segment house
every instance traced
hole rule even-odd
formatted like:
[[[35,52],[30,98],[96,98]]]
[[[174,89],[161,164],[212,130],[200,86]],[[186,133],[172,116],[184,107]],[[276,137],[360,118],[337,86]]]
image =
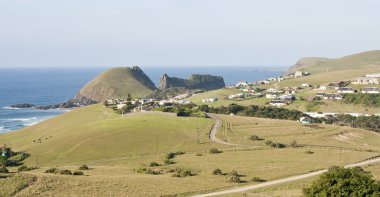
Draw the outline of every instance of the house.
[[[358,77],[360,78],[356,78],[353,82],[352,80],[352,84],[366,85],[371,84],[380,84],[379,80],[377,79],[379,78],[367,77]]]
[[[123,108],[123,107],[127,105],[124,103],[120,103],[122,104],[117,104],[117,109],[119,109],[119,110]]]
[[[303,116],[305,117],[301,117],[299,121],[303,124],[311,124],[312,122],[312,118],[311,118],[307,116]]]
[[[371,74],[366,74],[365,78],[366,77],[377,78],[380,78],[380,73],[373,73]]]
[[[188,100],[178,100],[177,103],[180,104],[186,105],[184,104],[188,104],[192,103]]]
[[[309,73],[304,71],[296,71],[294,74],[294,76],[295,78],[309,75]]]
[[[210,98],[206,99],[202,99],[202,102],[205,103],[209,102],[213,102],[217,101],[217,98]]]
[[[243,98],[244,95],[241,93],[238,94],[230,95],[229,94],[228,99],[242,98]]]
[[[243,87],[248,86],[248,82],[246,81],[243,81],[239,82],[234,86],[239,87]]]
[[[321,90],[327,90],[327,86],[321,85],[321,87],[320,85],[318,89]]]
[[[301,87],[307,87],[305,88],[309,87],[312,87],[310,83],[303,83],[302,82]]]
[[[361,92],[364,94],[379,94],[380,92],[380,88],[374,87],[367,87],[363,88]]]
[[[277,81],[277,78],[268,78],[267,80],[271,82],[273,82]]]
[[[257,84],[270,84],[270,81],[266,80],[260,80],[262,81],[258,81]]]
[[[278,97],[280,100],[291,101],[295,100],[295,97],[291,94],[283,94],[285,95],[281,95]]]
[[[322,93],[320,92],[316,94],[316,98],[317,97],[323,98],[324,97],[326,93]]]
[[[278,97],[278,95],[273,93],[267,93],[266,96],[266,98],[271,99],[277,99]]]
[[[324,93],[323,99],[326,100],[341,100],[344,98],[339,94],[330,94],[326,93],[325,95]]]
[[[351,87],[339,87],[338,89],[338,93],[342,93],[347,94],[354,93],[357,91],[355,90]]]
[[[272,100],[270,103],[271,106],[279,107],[286,106],[287,105],[287,101],[283,100]]]
[[[271,93],[281,93],[284,91],[273,88],[270,88],[266,90],[266,92]]]

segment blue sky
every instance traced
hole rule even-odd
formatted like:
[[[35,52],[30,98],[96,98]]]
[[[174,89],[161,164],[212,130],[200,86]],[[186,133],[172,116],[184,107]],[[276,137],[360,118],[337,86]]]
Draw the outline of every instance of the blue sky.
[[[63,0],[0,0],[0,67],[95,67],[131,65],[154,66],[221,66],[289,66],[302,57],[309,56],[338,57],[363,51],[379,49],[380,39],[380,1],[372,0],[173,0]]]

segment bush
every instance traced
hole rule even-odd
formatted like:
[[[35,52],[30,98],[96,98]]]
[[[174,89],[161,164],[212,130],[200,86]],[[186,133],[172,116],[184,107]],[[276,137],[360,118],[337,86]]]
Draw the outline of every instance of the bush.
[[[156,167],[160,166],[160,164],[156,162],[151,162],[149,165],[149,167]]]
[[[239,176],[237,172],[233,170],[233,171],[230,172],[227,176],[228,177],[226,177],[229,182],[238,183],[242,182],[241,181]]]
[[[202,153],[196,153],[195,156],[202,156]]]
[[[293,148],[297,148],[298,146],[297,142],[294,140],[290,143],[290,145],[289,146]]]
[[[256,141],[262,140],[259,136],[255,135],[252,135],[248,137],[249,140]]]
[[[30,171],[36,169],[38,169],[38,167],[28,167],[25,165],[20,166],[17,170],[19,172],[26,171]]]
[[[63,175],[72,175],[72,172],[69,170],[62,170],[58,172],[60,173],[58,174]]]
[[[171,152],[169,153],[167,153],[164,157],[164,159],[169,159],[169,160],[174,158],[175,157],[175,153]]]
[[[175,170],[175,174],[172,175],[172,177],[182,177],[193,176],[196,174],[191,171],[192,170],[178,168]]]
[[[267,181],[258,177],[253,177],[251,180],[255,182],[265,182]]]
[[[214,175],[222,175],[223,174],[221,169],[217,168],[218,169],[214,169],[212,173]]]
[[[268,140],[265,142],[265,144],[270,146],[274,143],[270,140]]]
[[[55,168],[51,168],[49,169],[48,169],[44,172],[47,173],[52,173],[56,174],[59,173],[59,169]]]
[[[84,173],[80,171],[75,171],[72,175],[76,176],[80,176],[84,175]]]
[[[2,167],[1,169],[0,167],[0,173],[9,173],[9,171],[6,167]]]
[[[305,197],[320,196],[380,196],[380,184],[373,179],[370,173],[365,171],[359,167],[350,168],[346,169],[342,167],[332,167],[325,173],[321,175],[319,179],[313,182],[310,186],[303,189],[303,193]]]
[[[164,161],[163,161],[165,165],[175,164],[174,163],[171,159],[166,159],[168,158],[164,159]]]
[[[314,154],[314,152],[309,150],[304,152],[307,154]]]
[[[222,153],[222,151],[215,148],[211,148],[210,150],[209,148],[209,153],[211,154],[215,154]]]
[[[281,143],[275,143],[275,146],[273,147],[278,148],[284,148],[287,146]]]
[[[89,170],[89,167],[87,165],[83,164],[79,167],[79,170]]]

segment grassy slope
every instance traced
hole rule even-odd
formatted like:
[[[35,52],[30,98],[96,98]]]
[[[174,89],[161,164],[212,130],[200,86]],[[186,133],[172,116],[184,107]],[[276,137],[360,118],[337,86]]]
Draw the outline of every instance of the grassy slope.
[[[0,136],[0,141],[5,143],[19,151],[26,151],[32,154],[31,158],[27,160],[27,163],[36,165],[38,154],[38,164],[44,166],[58,163],[75,162],[81,161],[114,158],[154,153],[156,148],[156,138],[158,137],[159,144],[158,149],[159,153],[180,149],[185,151],[203,148],[201,145],[194,148],[195,136],[197,126],[201,128],[202,137],[207,138],[206,134],[211,126],[212,121],[207,119],[193,118],[178,118],[173,116],[148,114],[149,115],[130,115],[124,118],[105,108],[100,105],[94,105],[77,109],[36,125],[15,132],[11,132]],[[39,139],[43,140],[42,143],[32,142]]]
[[[129,93],[135,97],[141,97],[146,96],[153,92],[154,86],[153,82],[141,72],[136,71],[131,68],[125,67],[119,67],[110,69],[102,73],[98,76],[88,83],[80,90],[79,95],[88,97],[89,98],[100,102],[108,99],[120,97],[126,97]]]
[[[232,122],[232,131],[225,137],[221,129],[218,137],[231,142],[259,146],[255,148],[233,148],[209,143],[206,134],[211,125],[211,121],[206,119],[181,118],[165,115],[144,114],[127,116],[123,118],[100,105],[95,105],[78,109],[29,128],[0,136],[0,141],[9,143],[13,147],[20,150],[27,150],[33,156],[26,162],[30,165],[35,165],[36,155],[39,154],[39,164],[45,166],[57,166],[61,169],[75,170],[81,162],[87,164],[94,169],[84,173],[89,176],[78,177],[43,174],[46,167],[26,173],[37,176],[37,181],[31,186],[19,193],[20,196],[53,195],[69,196],[74,194],[79,195],[102,196],[132,194],[136,196],[185,195],[232,187],[238,185],[251,184],[250,179],[255,176],[268,180],[272,180],[327,167],[359,161],[377,155],[380,151],[380,136],[375,133],[357,129],[324,125],[318,128],[310,128],[302,126],[298,122],[231,116],[220,116],[226,122]],[[141,163],[146,164],[152,161],[162,162],[163,152],[185,150],[187,154],[178,156],[173,160],[177,163],[166,167],[178,167],[190,169],[198,176],[183,178],[170,177],[170,174],[162,175],[148,175],[135,173],[134,169],[138,168]],[[298,148],[273,149],[264,145],[264,141],[252,142],[246,139],[253,134],[271,140],[288,144],[294,139],[303,146]],[[210,173],[216,168],[220,168],[225,172],[236,170],[243,175],[242,180],[248,182],[239,184],[227,182],[224,176],[214,176]],[[197,124],[202,129],[201,144],[196,144],[194,128]],[[205,153],[212,146],[225,150],[220,154],[214,155]],[[155,138],[151,139],[150,135],[160,135],[159,152],[155,153]],[[36,138],[42,138],[52,136],[40,144],[31,142]],[[312,150],[314,154],[305,154],[305,150]],[[202,152],[203,156],[195,156],[194,152]]]

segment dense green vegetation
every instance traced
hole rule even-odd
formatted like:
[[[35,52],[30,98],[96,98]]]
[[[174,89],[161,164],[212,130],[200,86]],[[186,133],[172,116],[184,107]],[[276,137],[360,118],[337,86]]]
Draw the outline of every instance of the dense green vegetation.
[[[378,94],[364,94],[358,93],[360,94],[345,94],[343,97],[343,103],[350,104],[361,104],[367,107],[380,107],[380,95]]]
[[[373,179],[371,174],[365,171],[361,168],[357,167],[349,169],[345,169],[342,167],[331,167],[329,171],[323,174],[319,179],[312,183],[311,187],[304,188],[303,192],[305,196],[309,197],[320,196],[380,196],[380,184]]]
[[[354,128],[362,128],[373,131],[380,132],[380,117],[378,116],[362,116],[356,117],[346,114],[340,114],[342,115],[337,115],[337,117],[330,116],[326,118],[320,119],[315,119],[315,121],[325,121],[326,124],[336,124],[342,126],[350,126]]]

